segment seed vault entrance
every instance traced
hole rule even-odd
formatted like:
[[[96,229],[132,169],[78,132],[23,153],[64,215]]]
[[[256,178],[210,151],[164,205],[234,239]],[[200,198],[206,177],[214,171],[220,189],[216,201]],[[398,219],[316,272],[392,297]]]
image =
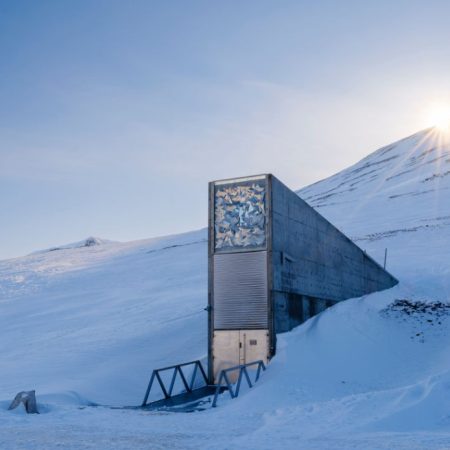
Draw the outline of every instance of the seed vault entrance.
[[[271,174],[241,178],[211,182],[209,186],[208,300],[209,304],[209,381],[213,384],[222,369],[257,360],[268,361],[276,352],[276,333],[285,332],[337,302],[394,286],[398,281],[311,207]]]
[[[217,377],[221,370],[238,365],[247,364],[256,361],[261,360],[267,363],[269,351],[269,334],[267,330],[215,330],[213,337],[213,357],[215,362],[214,369],[214,374]],[[237,376],[238,372],[230,374],[230,381],[234,382],[233,376]]]

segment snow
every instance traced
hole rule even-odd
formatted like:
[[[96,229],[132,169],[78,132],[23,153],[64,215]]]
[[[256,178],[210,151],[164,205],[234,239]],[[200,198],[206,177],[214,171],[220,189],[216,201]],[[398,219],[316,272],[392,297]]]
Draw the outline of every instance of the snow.
[[[377,151],[355,165],[334,176],[299,191],[301,196],[381,263],[388,247],[388,269],[402,281],[393,289],[338,304],[289,333],[278,335],[278,353],[254,389],[244,391],[236,400],[221,395],[218,408],[188,414],[115,409],[94,405],[138,405],[142,400],[151,369],[179,362],[206,358],[207,257],[206,230],[122,244],[98,239],[97,245],[86,246],[81,243],[0,262],[0,448],[16,449],[91,448],[125,449],[134,448],[194,448],[223,449],[236,448],[375,449],[441,449],[450,448],[450,315],[445,307],[450,298],[450,204],[448,200],[450,159],[449,146],[432,130],[427,130]],[[41,415],[28,416],[19,410],[12,412],[6,410],[17,391],[35,389]]]

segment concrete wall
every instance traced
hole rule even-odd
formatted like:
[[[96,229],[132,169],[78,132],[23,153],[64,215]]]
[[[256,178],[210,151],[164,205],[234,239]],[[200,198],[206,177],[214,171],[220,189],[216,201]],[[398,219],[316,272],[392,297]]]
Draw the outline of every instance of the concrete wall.
[[[305,202],[273,176],[271,176],[271,203],[272,217],[271,234],[272,280],[271,287],[274,304],[275,328],[276,332],[287,331],[335,302],[359,296],[392,287],[398,281],[349,239]]]

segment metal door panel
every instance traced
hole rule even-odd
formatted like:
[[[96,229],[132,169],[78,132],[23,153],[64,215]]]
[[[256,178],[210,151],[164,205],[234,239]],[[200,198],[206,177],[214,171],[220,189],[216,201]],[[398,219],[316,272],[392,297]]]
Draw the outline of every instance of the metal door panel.
[[[269,353],[269,333],[267,329],[265,330],[219,330],[214,332],[213,341],[213,360],[214,379],[217,383],[220,371],[227,368],[260,360],[267,364]],[[238,371],[229,374],[230,382],[235,382],[238,375]]]
[[[260,360],[261,360],[267,365],[269,352],[269,341],[268,330],[240,330],[241,353],[240,358],[245,364]]]
[[[240,349],[240,339],[238,330],[223,330],[219,331],[214,331],[213,340],[213,356],[214,378],[217,383],[217,378],[221,370],[238,365],[239,365]],[[234,377],[233,379],[229,381],[234,381]]]

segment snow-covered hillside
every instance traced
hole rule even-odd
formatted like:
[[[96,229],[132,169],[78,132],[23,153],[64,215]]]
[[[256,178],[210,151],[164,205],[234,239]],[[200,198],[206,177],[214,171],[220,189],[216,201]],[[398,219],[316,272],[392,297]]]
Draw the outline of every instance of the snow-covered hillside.
[[[388,268],[405,284],[413,284],[416,289],[424,283],[427,293],[432,287],[440,290],[435,293],[450,296],[449,261],[448,251],[450,247],[450,147],[449,138],[433,129],[429,129],[377,150],[351,167],[329,178],[298,191],[299,195],[380,262],[384,260],[384,249],[388,248]]]
[[[83,246],[33,254],[22,258],[0,262],[0,352],[4,357],[0,387],[1,393],[14,391],[21,386],[34,386],[42,393],[74,391],[96,402],[116,404],[138,404],[142,399],[151,369],[182,359],[197,359],[205,355],[206,318],[204,308],[207,303],[205,286],[207,269],[205,231],[171,237],[159,238],[122,244],[106,243],[94,246]]]
[[[450,299],[450,147],[435,130],[426,130],[375,152],[342,173],[298,191],[310,204],[381,262],[388,247],[388,269],[402,281],[394,289],[338,304],[289,333],[279,336],[279,351],[256,388],[234,401],[221,399],[219,408],[191,414],[168,414],[80,407],[91,402],[113,405],[134,405],[141,401],[152,368],[206,356],[207,259],[205,230],[179,235],[127,243],[97,240],[95,246],[72,245],[0,262],[0,448],[234,448],[413,449],[450,448],[450,312],[446,304]],[[5,411],[16,391],[35,388],[43,415],[29,416]]]

